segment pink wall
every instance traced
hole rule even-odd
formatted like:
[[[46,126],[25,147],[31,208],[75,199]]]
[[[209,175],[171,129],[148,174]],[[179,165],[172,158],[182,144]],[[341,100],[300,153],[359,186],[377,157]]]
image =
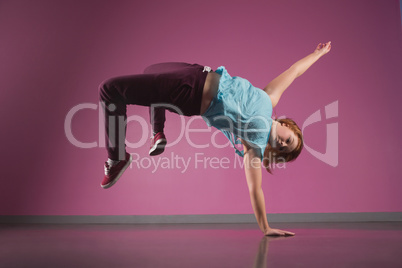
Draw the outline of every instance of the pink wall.
[[[0,215],[147,215],[170,214],[252,214],[244,173],[238,165],[234,168],[235,154],[230,147],[219,149],[212,146],[210,133],[191,133],[191,139],[199,144],[211,144],[208,148],[194,149],[185,138],[154,160],[175,157],[190,159],[190,166],[184,173],[181,167],[152,171],[154,167],[128,169],[116,186],[104,191],[99,185],[103,175],[103,164],[106,159],[106,149],[97,147],[88,149],[75,147],[66,137],[64,126],[66,115],[74,106],[85,103],[98,105],[97,88],[101,81],[112,76],[139,73],[149,64],[166,61],[183,61],[208,65],[213,67],[226,66],[230,74],[244,77],[261,88],[297,60],[313,51],[317,43],[332,40],[332,51],[295,82],[284,95],[276,110],[277,116],[284,115],[293,118],[301,125],[319,109],[323,120],[307,127],[304,132],[306,145],[324,154],[326,147],[326,125],[338,126],[338,132],[331,130],[330,148],[333,167],[305,149],[296,162],[287,165],[285,169],[274,169],[275,177],[263,172],[263,186],[269,213],[352,212],[389,212],[402,211],[400,163],[402,152],[400,117],[401,113],[402,82],[401,21],[398,1],[321,1],[136,1],[50,1],[1,1],[0,6],[0,58],[2,143],[0,202]],[[84,109],[75,114],[72,123],[72,130],[76,138],[83,142],[98,142],[98,109]],[[196,152],[203,157],[227,158],[229,168],[195,167]],[[169,141],[173,141],[180,133],[180,117],[168,112],[166,132]],[[133,143],[150,135],[139,130],[140,124],[132,122],[128,127],[127,139]],[[149,164],[148,141],[139,148],[128,148],[129,152],[144,156],[143,165]],[[129,107],[128,115],[136,114],[149,120],[146,107]],[[339,105],[332,108],[336,118],[325,119],[325,106],[337,101]],[[199,116],[190,127],[208,129]],[[227,141],[220,133],[216,139],[222,144]]]

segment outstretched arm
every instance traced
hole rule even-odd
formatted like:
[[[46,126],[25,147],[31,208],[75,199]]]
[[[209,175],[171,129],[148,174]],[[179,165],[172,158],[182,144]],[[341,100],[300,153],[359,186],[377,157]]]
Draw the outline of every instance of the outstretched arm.
[[[261,160],[257,153],[257,151],[242,140],[243,145],[244,149],[244,167],[248,186],[250,197],[251,202],[257,222],[262,232],[266,235],[294,235],[294,233],[277,229],[271,228],[268,223],[266,214],[264,194],[261,186],[262,180],[261,164]]]
[[[324,44],[320,43],[317,47],[314,52],[293,64],[292,66],[269,83],[263,90],[270,96],[273,107],[275,107],[279,101],[280,98],[283,93],[290,85],[295,79],[301,75],[314,63],[322,56],[329,52],[331,48],[331,41]]]

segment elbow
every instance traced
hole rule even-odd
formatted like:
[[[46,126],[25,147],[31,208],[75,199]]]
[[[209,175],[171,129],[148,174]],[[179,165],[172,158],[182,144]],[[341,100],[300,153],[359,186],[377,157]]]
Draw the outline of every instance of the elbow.
[[[261,190],[262,192],[262,188],[261,185],[250,185],[249,188],[249,192],[250,196],[254,196],[258,194]]]
[[[289,74],[290,72],[293,76],[293,79],[295,79],[301,75],[302,74],[302,70],[299,67],[299,65],[296,64],[292,65],[289,69]]]

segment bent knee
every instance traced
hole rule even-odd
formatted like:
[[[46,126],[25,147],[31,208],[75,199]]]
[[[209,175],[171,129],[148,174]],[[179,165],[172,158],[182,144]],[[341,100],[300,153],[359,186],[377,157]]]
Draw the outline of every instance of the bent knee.
[[[107,101],[107,100],[111,100],[114,95],[115,95],[114,92],[115,90],[113,84],[113,78],[109,78],[111,79],[104,80],[98,87],[98,92],[100,100]]]

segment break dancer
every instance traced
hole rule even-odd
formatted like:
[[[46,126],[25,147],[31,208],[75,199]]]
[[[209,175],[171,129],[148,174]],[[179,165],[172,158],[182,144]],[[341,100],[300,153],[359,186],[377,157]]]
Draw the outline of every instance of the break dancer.
[[[264,235],[295,235],[291,232],[272,228],[268,224],[266,214],[264,196],[261,186],[262,177],[261,164],[271,173],[270,165],[280,162],[289,162],[295,160],[299,155],[303,147],[303,138],[300,129],[292,119],[272,119],[272,110],[278,103],[283,93],[297,77],[301,75],[314,63],[331,50],[331,42],[319,44],[313,52],[295,63],[288,69],[274,79],[263,89],[256,88],[246,79],[239,77],[231,77],[223,65],[214,72],[210,67],[197,64],[179,63],[161,63],[149,66],[142,74],[123,76],[111,78],[102,82],[99,88],[100,100],[104,110],[105,120],[106,146],[109,157],[104,166],[105,174],[100,186],[106,189],[115,184],[132,161],[131,155],[125,151],[126,119],[126,108],[127,104],[146,106],[150,106],[150,116],[153,133],[149,154],[157,155],[163,152],[167,142],[164,132],[165,114],[166,110],[185,116],[201,115],[208,125],[219,129],[230,141],[234,148],[236,153],[244,158],[244,168],[252,205],[258,224]],[[235,144],[242,144],[243,150],[236,148]]]

